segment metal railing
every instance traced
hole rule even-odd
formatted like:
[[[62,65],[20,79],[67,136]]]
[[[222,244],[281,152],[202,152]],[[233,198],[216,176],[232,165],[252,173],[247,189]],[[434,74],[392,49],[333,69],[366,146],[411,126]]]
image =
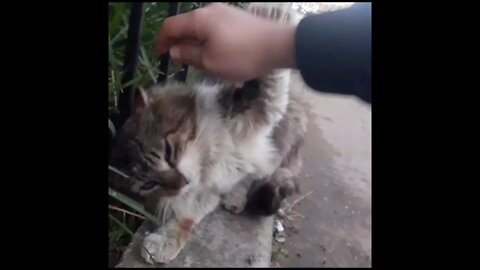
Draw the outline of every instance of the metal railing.
[[[144,14],[145,4],[141,2],[133,2],[131,8],[127,37],[127,41],[123,69],[124,75],[122,79],[122,85],[134,79],[135,73],[138,63],[138,58],[140,46],[140,41],[142,25]],[[134,84],[124,88],[123,89],[119,96],[118,105],[120,115],[120,122],[122,123],[129,117],[135,94]]]

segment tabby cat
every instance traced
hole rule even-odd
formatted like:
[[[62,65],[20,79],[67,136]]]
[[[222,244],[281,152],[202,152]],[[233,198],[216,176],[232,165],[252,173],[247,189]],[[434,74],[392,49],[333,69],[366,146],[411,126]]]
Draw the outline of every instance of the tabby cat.
[[[301,166],[301,160],[298,151],[302,143],[306,127],[306,116],[302,106],[295,97],[289,95],[290,70],[276,70],[267,76],[247,82],[240,87],[226,82],[210,84],[205,82],[192,84],[172,83],[154,86],[146,91],[140,90],[135,102],[133,113],[116,136],[110,164],[124,173],[128,178],[111,172],[109,180],[111,186],[145,204],[146,208],[166,220],[164,225],[145,237],[141,254],[148,263],[166,263],[175,258],[186,242],[194,226],[221,203],[229,211],[240,214],[246,207],[256,213],[266,215],[274,214],[279,208],[282,200],[296,190],[296,178]],[[289,23],[289,11],[281,6],[268,3],[251,3],[249,9],[252,13]]]

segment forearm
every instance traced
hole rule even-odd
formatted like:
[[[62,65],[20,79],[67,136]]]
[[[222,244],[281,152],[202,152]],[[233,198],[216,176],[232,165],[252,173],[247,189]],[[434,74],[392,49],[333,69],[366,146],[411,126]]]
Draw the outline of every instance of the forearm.
[[[367,102],[371,103],[371,3],[361,3],[344,10],[309,16],[303,19],[297,27],[295,39],[296,66],[300,71],[305,81],[310,87],[320,91],[335,93],[356,95]]]

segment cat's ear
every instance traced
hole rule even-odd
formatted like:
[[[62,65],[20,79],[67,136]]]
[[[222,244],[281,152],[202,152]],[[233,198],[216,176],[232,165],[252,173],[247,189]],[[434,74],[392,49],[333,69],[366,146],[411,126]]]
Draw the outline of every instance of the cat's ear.
[[[138,87],[137,91],[136,91],[133,105],[132,110],[133,114],[134,113],[145,108],[148,104],[148,97],[146,92],[142,87]]]

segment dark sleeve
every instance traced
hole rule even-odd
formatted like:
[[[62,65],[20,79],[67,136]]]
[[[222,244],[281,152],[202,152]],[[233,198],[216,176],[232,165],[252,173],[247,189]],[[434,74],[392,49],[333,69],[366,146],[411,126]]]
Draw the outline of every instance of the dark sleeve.
[[[346,9],[308,16],[301,20],[296,30],[296,56],[297,66],[307,84],[315,90],[332,93],[354,95],[371,104],[371,3],[357,3]]]

